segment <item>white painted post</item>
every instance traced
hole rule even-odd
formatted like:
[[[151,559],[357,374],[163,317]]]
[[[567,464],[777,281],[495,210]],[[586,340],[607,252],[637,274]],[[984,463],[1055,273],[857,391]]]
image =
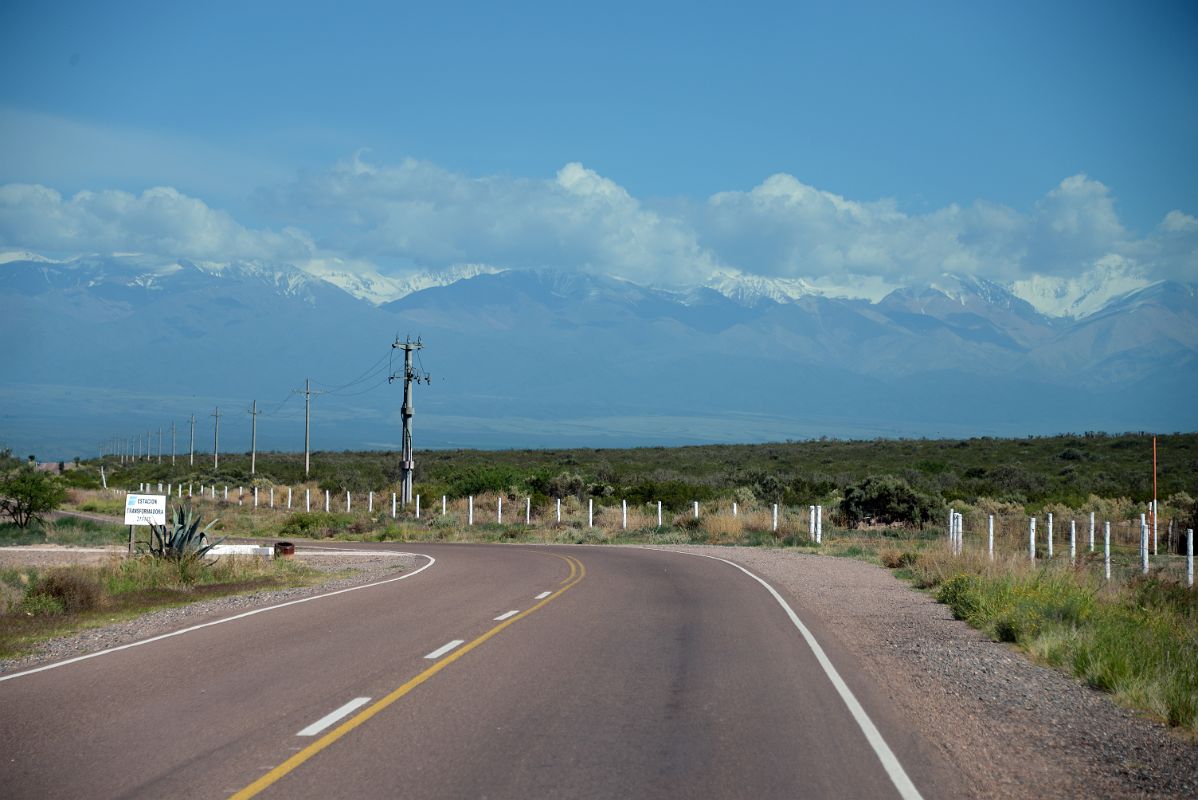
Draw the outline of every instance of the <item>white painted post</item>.
[[[1047,518],[1047,556],[1049,559],[1053,558],[1054,537],[1053,530],[1053,514],[1049,511]]]
[[[1095,512],[1091,511],[1089,521],[1089,548],[1090,552],[1094,552],[1095,548]]]
[[[330,490],[325,490],[325,513],[329,512],[331,507],[330,504]]]
[[[1149,570],[1149,560],[1148,543],[1149,529],[1146,522],[1141,524],[1141,550],[1142,556],[1141,560],[1142,574],[1148,574]]]
[[[556,519],[557,523],[561,523],[561,499],[557,497],[556,502]]]
[[[441,513],[443,517],[446,513],[446,495],[443,495],[442,500],[442,511]]]
[[[989,514],[988,521],[988,554],[990,559],[993,560],[994,556],[994,516]]]
[[[1029,523],[1029,556],[1032,561],[1034,561],[1036,557],[1036,517],[1031,517]]]
[[[1158,501],[1154,500],[1149,504],[1152,510],[1152,546],[1153,556],[1158,555],[1158,520],[1159,516]]]
[[[351,494],[348,490],[346,493],[346,505],[345,503],[346,512],[349,513],[352,508],[352,499]]]
[[[809,508],[809,539],[813,541],[815,540],[816,521],[815,518],[815,506],[811,505]]]
[[[732,507],[733,516],[734,518],[738,516],[738,506],[736,501],[734,501]]]
[[[822,544],[822,505],[818,504],[816,506],[816,540],[817,544]]]
[[[1105,577],[1108,582],[1111,578],[1110,534],[1110,521],[1104,522],[1104,551]]]
[[[698,501],[694,501],[693,506],[694,518],[697,519],[699,518],[699,505]]]
[[[1191,587],[1194,585],[1194,558],[1193,529],[1187,529],[1187,585]]]
[[[948,518],[946,531],[951,550],[955,553],[955,537],[956,515],[955,509],[950,507],[948,511]]]
[[[193,484],[189,482],[188,489],[188,496],[189,498],[193,496]]]
[[[391,513],[392,518],[395,519],[397,516],[397,495],[394,491],[392,494]]]
[[[657,502],[657,527],[659,528],[663,527],[662,503],[659,499]]]
[[[622,529],[625,530],[627,529],[627,522],[628,518],[627,513],[627,505],[626,500],[622,500]]]
[[[531,498],[527,496],[526,501],[526,526],[531,525]]]
[[[228,499],[228,487],[226,484],[223,488],[223,498],[226,502]]]
[[[254,488],[253,505],[257,509],[259,502],[259,487],[255,486]]]
[[[243,487],[239,486],[238,489],[238,496],[239,504],[243,497]]]
[[[774,503],[772,506],[772,526],[771,530],[776,532],[778,528],[778,504]]]
[[[502,524],[503,498],[499,496],[498,500],[497,511],[497,523]]]
[[[1070,563],[1074,564],[1076,560],[1076,521],[1071,518],[1070,525]]]
[[[287,509],[290,510],[292,506],[292,487],[288,485],[287,492]]]
[[[373,513],[373,492],[372,490],[368,492],[368,513]]]
[[[162,491],[162,486],[163,486],[162,482],[159,482],[158,485],[158,492],[161,493]]]
[[[588,527],[593,527],[593,498],[588,498]]]
[[[172,484],[168,482],[167,486],[166,495],[170,496],[172,493]]]
[[[1140,543],[1141,551],[1141,559],[1146,558],[1147,541],[1143,531],[1146,525],[1146,514],[1141,513],[1140,517],[1141,537]]]
[[[269,507],[273,509],[275,505],[274,500],[274,490],[272,485],[269,490]]]
[[[470,495],[468,501],[468,525],[472,526],[473,522],[473,497],[474,496]]]
[[[415,516],[418,520],[421,516],[421,496],[417,493],[415,500],[416,500],[415,509]]]
[[[310,512],[311,508],[310,507],[310,489],[306,488],[305,491],[305,508],[306,512]]]

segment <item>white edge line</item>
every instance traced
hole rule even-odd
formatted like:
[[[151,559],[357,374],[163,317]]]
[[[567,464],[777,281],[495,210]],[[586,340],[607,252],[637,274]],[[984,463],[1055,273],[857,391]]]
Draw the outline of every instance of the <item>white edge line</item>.
[[[519,610],[510,610],[494,618],[493,617],[493,621],[502,621],[507,619],[519,613]]]
[[[783,608],[808,645],[865,736],[903,800],[923,800],[921,795],[855,696],[841,677],[813,635],[786,601],[772,586],[763,579],[739,564],[716,556],[680,551],[661,551],[697,556],[719,561],[734,567],[752,578],[763,586]]]
[[[416,553],[405,553],[410,555],[429,559],[428,563],[412,572],[396,577],[299,599],[248,611],[228,617],[203,623],[176,631],[95,652],[12,674],[0,676],[0,682],[49,670],[86,660],[178,636],[217,625],[242,619],[259,614],[295,605],[355,591],[383,585],[415,576],[436,563],[436,559],[428,555]]]
[[[550,591],[546,591],[536,595],[534,599],[540,600],[545,598],[551,595],[553,593]]]
[[[465,640],[452,640],[439,648],[428,654],[423,658],[432,660],[436,659],[449,652],[464,643]]]
[[[298,732],[296,736],[307,737],[314,736],[370,701],[370,697],[359,697],[349,702]]]

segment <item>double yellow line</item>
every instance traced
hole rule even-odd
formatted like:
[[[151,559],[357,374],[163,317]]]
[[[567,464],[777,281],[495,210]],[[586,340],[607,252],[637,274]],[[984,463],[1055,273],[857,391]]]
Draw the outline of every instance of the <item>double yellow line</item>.
[[[289,758],[231,796],[231,800],[243,800],[254,797],[319,753],[403,697],[446,667],[510,626],[536,612],[580,582],[586,575],[585,566],[576,557],[547,553],[565,561],[570,569],[567,577],[559,583],[560,588],[533,606],[493,627],[472,641],[460,647],[322,737]]]

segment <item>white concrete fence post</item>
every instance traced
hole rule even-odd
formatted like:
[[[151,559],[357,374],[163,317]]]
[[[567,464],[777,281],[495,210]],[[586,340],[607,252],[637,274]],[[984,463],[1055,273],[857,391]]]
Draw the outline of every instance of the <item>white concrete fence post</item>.
[[[1036,517],[1031,517],[1029,521],[1029,556],[1032,561],[1035,561],[1036,557]]]
[[[694,500],[693,507],[694,518],[697,519],[699,518],[699,502]]]
[[[167,486],[166,495],[168,496],[172,495],[172,484],[168,482]]]
[[[1154,500],[1149,504],[1152,511],[1152,553],[1154,557],[1158,555],[1158,501]]]
[[[311,512],[310,495],[310,489],[306,488],[305,491],[305,508],[306,512]]]
[[[990,560],[993,560],[994,556],[994,515],[989,515],[988,520],[988,555]]]
[[[468,525],[472,526],[473,522],[473,496],[469,494],[468,499]]]
[[[330,490],[325,490],[325,512],[328,513],[331,507],[330,502]]]
[[[292,506],[292,487],[288,485],[287,494],[287,509],[290,510]]]
[[[420,519],[421,515],[421,497],[418,493],[415,498],[415,515],[416,519]]]
[[[347,513],[351,512],[352,505],[352,501],[351,494],[348,490],[346,493],[346,499],[345,508]]]
[[[253,497],[253,507],[257,508],[259,504],[259,487],[253,487],[254,492]]]
[[[397,518],[397,493],[393,492],[392,495],[391,511],[391,515],[393,519]]]
[[[772,506],[772,515],[771,530],[775,533],[778,529],[778,504],[774,503]]]
[[[809,505],[809,539],[813,542],[815,539],[815,530],[816,526],[815,517],[815,505]]]
[[[1089,551],[1094,553],[1095,547],[1095,512],[1091,511],[1089,519]]]
[[[593,498],[588,498],[588,528],[593,527]]]
[[[1187,585],[1191,587],[1194,586],[1194,556],[1193,529],[1187,529]]]
[[[738,505],[736,501],[734,501],[732,507],[732,512],[735,519],[738,515]]]
[[[1146,522],[1141,524],[1141,548],[1142,558],[1141,560],[1142,574],[1147,575],[1149,571],[1149,529]]]
[[[627,530],[628,519],[627,508],[627,503],[625,499],[622,499],[622,529]]]
[[[557,523],[561,523],[561,499],[557,497],[556,502],[556,519]]]
[[[228,499],[228,487],[226,484],[223,488],[223,498],[226,502]]]
[[[531,498],[527,496],[526,501],[526,526],[531,526]]]
[[[1070,564],[1076,564],[1076,521],[1072,519],[1070,521]]]
[[[822,544],[822,505],[816,504],[816,544]]]
[[[657,502],[657,526],[659,529],[663,526],[663,522],[662,503],[659,499]]]
[[[373,492],[372,490],[368,492],[368,513],[373,513]]]
[[[1047,516],[1047,556],[1049,559],[1053,558],[1054,552],[1053,513],[1049,512]]]
[[[503,517],[503,499],[501,496],[498,498],[497,511],[497,523],[502,525]]]
[[[1104,522],[1104,551],[1105,579],[1109,582],[1111,578],[1111,564],[1110,541],[1110,521]]]

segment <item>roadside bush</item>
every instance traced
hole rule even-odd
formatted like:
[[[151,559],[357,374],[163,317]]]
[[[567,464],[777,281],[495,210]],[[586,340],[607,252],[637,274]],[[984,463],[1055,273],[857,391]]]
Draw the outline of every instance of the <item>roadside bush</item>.
[[[41,613],[48,613],[48,609],[56,605],[62,607],[59,612],[76,613],[94,610],[102,605],[104,595],[101,585],[94,575],[84,570],[68,568],[51,569],[40,576],[36,584],[28,591],[23,607],[37,606]]]
[[[54,510],[67,499],[67,490],[57,478],[47,473],[39,472],[27,465],[0,479],[0,513],[8,514],[19,527],[24,528],[32,521],[41,521],[45,513]]]
[[[902,478],[890,475],[882,475],[869,477],[846,488],[841,506],[841,510],[849,526],[855,527],[864,523],[903,524],[917,525],[921,528],[937,514],[940,504],[929,496],[916,491]]]

